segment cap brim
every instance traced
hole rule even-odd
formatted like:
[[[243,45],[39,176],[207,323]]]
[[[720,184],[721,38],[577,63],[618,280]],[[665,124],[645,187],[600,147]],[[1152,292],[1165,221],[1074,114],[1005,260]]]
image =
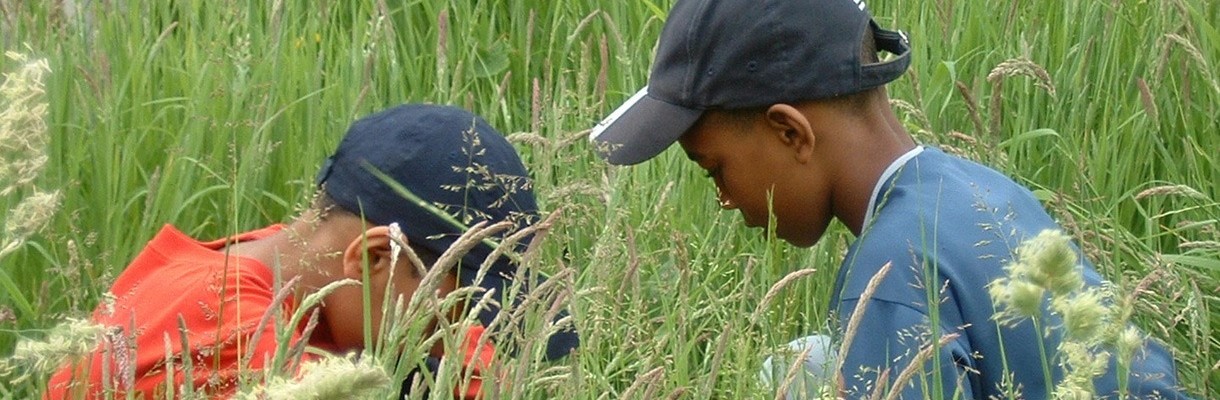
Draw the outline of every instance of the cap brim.
[[[476,283],[477,270],[473,269],[459,268],[458,279],[461,287],[475,286],[493,291],[491,296],[498,304],[504,304],[503,294],[513,285],[513,279],[499,272],[489,271]],[[557,330],[546,339],[545,359],[550,360],[555,360],[566,356],[579,346],[580,341],[578,333],[571,328]],[[478,318],[485,327],[491,327],[497,316],[502,311],[501,307],[489,305],[479,312]],[[508,342],[498,342],[497,345],[504,346],[510,355],[516,356],[518,348],[516,341],[521,338],[506,338]],[[538,274],[531,282],[522,289],[522,294],[533,288],[537,287],[546,280]],[[560,311],[551,322],[553,323],[569,315],[566,309]],[[514,309],[521,304],[522,295],[512,300]],[[514,333],[517,329],[510,329]]]
[[[659,154],[675,142],[699,119],[704,111],[679,106],[652,97],[648,92],[648,87],[644,87],[611,114],[593,128],[590,134],[590,140],[598,154],[612,164],[619,165],[628,165],[640,163]]]

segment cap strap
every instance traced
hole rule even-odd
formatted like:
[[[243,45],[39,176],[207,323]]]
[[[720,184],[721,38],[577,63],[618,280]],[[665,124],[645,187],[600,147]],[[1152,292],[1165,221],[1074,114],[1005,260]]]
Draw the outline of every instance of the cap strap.
[[[873,31],[877,49],[886,51],[896,56],[886,61],[861,66],[861,77],[864,88],[869,88],[879,86],[889,82],[901,76],[907,69],[910,63],[910,50],[908,40],[905,34],[900,31],[891,31],[880,28],[874,21],[870,21],[870,27]]]
[[[909,44],[906,35],[901,31],[891,31],[879,28],[874,25],[874,33],[875,41],[879,50],[884,50],[900,57],[905,57],[909,52]]]

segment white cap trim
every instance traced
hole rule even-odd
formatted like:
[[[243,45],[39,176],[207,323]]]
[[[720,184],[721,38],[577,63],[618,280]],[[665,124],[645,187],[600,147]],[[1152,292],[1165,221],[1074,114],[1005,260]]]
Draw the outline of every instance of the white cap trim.
[[[589,141],[595,141],[603,133],[627,111],[642,99],[648,92],[648,87],[644,86],[609,115],[593,127],[589,135]]]

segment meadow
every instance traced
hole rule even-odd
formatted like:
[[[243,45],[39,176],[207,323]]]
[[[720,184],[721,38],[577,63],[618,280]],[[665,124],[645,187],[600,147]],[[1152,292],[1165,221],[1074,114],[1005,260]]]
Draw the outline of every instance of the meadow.
[[[46,60],[51,71],[45,75],[45,164],[34,177],[0,193],[0,218],[6,226],[0,253],[0,357],[10,357],[21,338],[37,339],[66,318],[87,316],[115,276],[164,223],[197,237],[214,238],[284,221],[306,205],[315,173],[353,119],[394,104],[413,102],[455,104],[471,110],[508,135],[532,173],[541,208],[556,218],[539,248],[536,268],[553,276],[584,343],[578,354],[553,364],[527,355],[507,362],[516,386],[492,398],[775,398],[756,379],[763,358],[793,339],[821,329],[837,267],[853,237],[838,224],[813,248],[799,249],[742,226],[738,214],[719,210],[712,183],[675,148],[642,165],[625,168],[603,164],[586,140],[588,128],[646,83],[652,50],[671,1],[534,1],[382,0],[363,2],[235,1],[0,1],[0,49]],[[1132,297],[1134,323],[1173,349],[1183,386],[1200,398],[1220,398],[1220,3],[1206,0],[1071,0],[1059,1],[875,0],[867,3],[880,25],[906,30],[914,48],[911,71],[888,88],[899,116],[918,140],[992,165],[1032,188],[1117,290]],[[16,210],[23,198],[54,191],[59,193],[44,224],[27,227]],[[42,390],[37,381],[0,381],[0,398],[36,398]],[[25,63],[5,57],[0,70],[10,74]],[[4,132],[0,152],[14,152],[16,140]],[[527,313],[539,320],[546,308]]]

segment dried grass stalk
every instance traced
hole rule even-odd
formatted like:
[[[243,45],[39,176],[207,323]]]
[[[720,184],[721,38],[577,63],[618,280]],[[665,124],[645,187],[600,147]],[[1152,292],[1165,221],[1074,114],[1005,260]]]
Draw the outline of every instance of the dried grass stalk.
[[[855,336],[868,304],[880,283],[890,271],[892,267],[892,263],[886,262],[870,279],[857,302],[845,331],[844,340],[837,355],[834,373],[836,382],[840,382],[844,381],[842,374],[843,365],[846,359],[847,353],[850,348]]]
[[[751,315],[749,320],[752,324],[757,322],[757,321],[765,311],[770,302],[777,296],[780,291],[798,279],[814,274],[816,270],[812,268],[806,268],[800,270],[794,271],[786,275],[771,287]]]

